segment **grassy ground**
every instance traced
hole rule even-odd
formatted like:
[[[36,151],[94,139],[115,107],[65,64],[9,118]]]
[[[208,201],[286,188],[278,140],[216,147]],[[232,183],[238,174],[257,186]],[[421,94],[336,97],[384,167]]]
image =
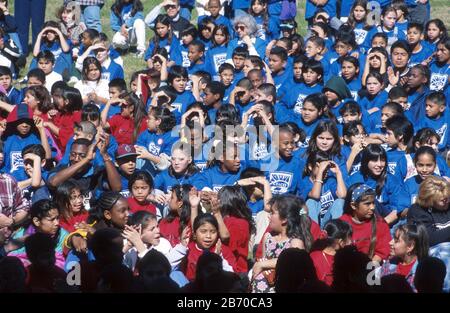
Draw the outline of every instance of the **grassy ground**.
[[[431,0],[432,11],[431,14],[432,18],[440,18],[447,24],[450,19],[450,7],[448,4],[448,0]],[[145,62],[141,59],[137,59],[130,55],[124,55],[124,68],[126,77],[126,81],[128,81],[132,73],[145,67]],[[110,8],[114,0],[106,0],[103,8],[101,14],[103,30],[111,40],[113,33],[110,28],[109,16],[110,12]],[[305,1],[301,0],[298,0],[299,6],[298,5],[297,20],[300,34],[304,35],[306,32],[306,22],[304,21],[305,5]],[[55,19],[55,14],[62,1],[60,0],[47,0],[46,20]],[[160,2],[159,0],[143,0],[144,8],[144,14],[147,14],[154,6]],[[154,33],[147,27],[146,34],[146,40],[148,41]],[[10,3],[12,13],[14,11],[14,3],[12,0]],[[197,16],[195,10],[193,12],[193,21],[195,21]],[[21,76],[25,75],[27,70],[25,69],[21,72]],[[27,65],[30,63],[31,57],[29,57]]]

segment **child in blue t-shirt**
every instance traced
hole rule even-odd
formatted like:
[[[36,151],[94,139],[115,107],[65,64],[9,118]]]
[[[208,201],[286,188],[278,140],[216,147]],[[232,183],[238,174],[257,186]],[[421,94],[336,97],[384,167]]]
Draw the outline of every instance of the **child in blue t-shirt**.
[[[172,113],[173,113],[176,119],[177,123],[179,123],[181,116],[186,110],[187,106],[196,101],[196,100],[191,91],[185,89],[189,79],[188,71],[180,65],[175,65],[170,68],[168,76],[167,82],[169,86],[173,87],[176,93],[176,97],[171,105],[174,109]]]
[[[168,108],[158,107],[153,107],[149,110],[148,117],[148,129],[139,135],[136,142],[136,151],[139,155],[138,158],[145,160],[144,164],[138,162],[138,168],[143,169],[148,169],[153,176],[154,176],[161,171],[168,168],[169,164],[169,158],[171,154],[172,145],[178,140],[178,137],[173,134],[172,131],[176,124],[175,118],[172,112]]]
[[[414,129],[412,124],[406,117],[402,116],[394,116],[386,120],[385,124],[386,130],[386,142],[390,149],[387,153],[388,159],[388,171],[393,175],[395,175],[399,159],[404,158],[406,153],[412,149],[412,141],[414,133]]]
[[[219,25],[214,28],[212,40],[212,45],[210,49],[206,53],[206,58],[207,67],[210,71],[213,80],[219,81],[220,80],[219,76],[221,64],[225,64],[227,51],[227,47],[230,39],[230,34],[227,27],[223,25]]]
[[[318,61],[311,59],[307,60],[304,64],[302,58],[299,58],[294,61],[294,79],[291,81],[287,81],[280,91],[281,102],[289,109],[293,110],[296,114],[301,114],[302,109],[305,98],[309,95],[320,92],[322,91],[323,75],[323,65]],[[298,72],[300,72],[300,78],[297,78]]]
[[[435,57],[435,61],[432,62],[429,67],[431,73],[430,84],[430,90],[435,91],[444,91],[447,95],[449,90],[450,64],[450,39],[444,39],[438,42]],[[447,105],[450,106],[450,99],[447,99]]]
[[[442,20],[438,19],[433,19],[428,21],[425,25],[424,41],[426,45],[430,47],[432,51],[435,51],[437,47],[438,42],[439,42],[447,37],[447,28],[445,24]]]
[[[197,24],[201,25],[202,20],[206,18],[210,19],[216,26],[222,25],[226,27],[228,31],[228,32],[231,36],[233,29],[230,20],[226,17],[220,14],[220,12],[222,8],[222,4],[220,0],[209,0],[208,2],[207,11],[209,11],[210,15],[202,15],[198,17]],[[211,29],[210,32],[214,32]]]
[[[277,90],[289,79],[290,73],[286,69],[287,62],[288,56],[287,51],[283,48],[275,46],[270,50],[269,55],[269,66],[274,83]]]
[[[362,87],[360,76],[360,67],[358,59],[352,56],[346,56],[341,59],[340,66],[341,66],[340,75],[345,81],[352,95],[353,100],[358,101],[359,99],[359,93]]]
[[[190,62],[190,66],[187,69],[190,80],[193,74],[199,71],[205,71],[209,72],[206,65],[204,58],[205,52],[205,46],[201,41],[197,40],[191,42],[188,47],[188,58]]]
[[[449,111],[446,105],[446,98],[443,93],[438,91],[429,93],[426,98],[425,117],[420,120],[416,127],[417,130],[427,127],[434,129],[439,136],[440,140],[438,144],[438,150],[441,152],[448,150],[450,146],[449,135],[450,137],[450,116]]]
[[[409,44],[411,50],[411,54],[409,62],[409,66],[411,67],[422,62],[429,63],[427,59],[431,57],[434,52],[430,47],[426,46],[422,40],[421,40],[423,33],[424,28],[422,24],[416,23],[409,23],[407,30],[407,40]]]
[[[303,107],[300,115],[300,119],[294,121],[300,129],[304,130],[305,134],[305,138],[304,143],[299,146],[301,147],[307,147],[309,143],[311,137],[315,129],[318,124],[324,117],[328,116],[326,111],[327,103],[327,99],[323,94],[319,93],[314,93],[306,97],[303,103]]]
[[[385,88],[383,78],[378,72],[368,73],[366,80],[367,95],[359,101],[359,103],[363,109],[363,113],[365,111],[370,114],[375,111],[380,109],[386,102],[388,98],[388,93],[383,89]]]
[[[263,172],[256,168],[250,167],[241,172],[239,181],[236,183],[243,188],[242,189],[247,198],[247,203],[252,212],[252,217],[255,219],[258,213],[264,210],[268,211],[270,209],[269,202],[272,196],[270,185],[268,181],[265,177]]]
[[[409,22],[407,18],[408,16],[408,8],[405,2],[403,1],[398,1],[398,0],[392,2],[392,6],[393,6],[397,13],[397,18],[396,25],[399,29],[401,31],[406,35],[407,35],[408,24]]]
[[[189,50],[189,44],[196,40],[198,36],[198,34],[197,30],[194,25],[190,24],[186,29],[182,30],[180,34],[181,40],[180,50],[182,58],[182,63],[181,65],[186,68],[190,67],[191,64],[188,56]]]
[[[304,170],[299,193],[302,198],[307,199],[306,203],[308,207],[308,214],[310,218],[323,227],[328,220],[339,218],[343,212],[344,200],[346,193],[346,187],[342,173],[338,165],[334,162],[330,160],[328,153],[318,151],[309,155]]]
[[[249,10],[249,14],[255,18],[258,28],[257,36],[263,40],[270,42],[271,40],[278,39],[280,31],[278,26],[279,22],[276,18],[268,13],[268,3],[273,1],[261,0],[252,0],[250,4]]]
[[[7,98],[11,104],[16,104],[21,103],[22,99],[20,91],[15,88],[12,84],[13,79],[11,69],[5,66],[0,66],[0,85],[5,89]]]
[[[367,16],[370,12],[366,0],[358,0],[353,3],[348,16],[347,24],[351,26],[355,35],[355,41],[358,46],[361,53],[366,53],[370,48],[373,35],[377,32],[376,27],[369,24]],[[346,4],[352,3],[349,1],[345,1]],[[341,10],[345,5],[343,2]]]
[[[377,27],[377,31],[386,34],[388,40],[386,50],[390,51],[391,46],[398,40],[405,40],[406,36],[404,32],[399,29],[395,24],[397,20],[397,13],[396,9],[391,6],[386,6],[381,13],[381,21],[382,21],[381,25]]]
[[[230,96],[235,86],[235,83],[233,83],[234,77],[234,68],[231,64],[227,63],[222,63],[224,64],[221,64],[218,70],[218,78],[217,80],[221,82],[225,87],[225,92],[224,97],[223,99],[224,103],[228,103],[231,101]]]

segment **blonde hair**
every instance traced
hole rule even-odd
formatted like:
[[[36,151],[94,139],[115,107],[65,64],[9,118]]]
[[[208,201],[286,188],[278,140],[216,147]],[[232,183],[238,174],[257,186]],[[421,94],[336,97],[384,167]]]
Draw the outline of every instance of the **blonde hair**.
[[[424,208],[432,208],[439,198],[444,197],[450,197],[450,183],[441,177],[433,176],[429,176],[422,182],[419,188],[418,196],[416,202],[419,205]]]

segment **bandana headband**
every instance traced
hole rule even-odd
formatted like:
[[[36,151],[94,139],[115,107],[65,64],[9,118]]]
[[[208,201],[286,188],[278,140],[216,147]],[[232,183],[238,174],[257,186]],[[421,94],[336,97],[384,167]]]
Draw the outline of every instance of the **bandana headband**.
[[[369,190],[373,190],[372,188],[365,184],[363,184],[359,186],[354,190],[353,189],[352,195],[352,199],[351,197],[352,202],[356,202],[361,196],[364,193]]]

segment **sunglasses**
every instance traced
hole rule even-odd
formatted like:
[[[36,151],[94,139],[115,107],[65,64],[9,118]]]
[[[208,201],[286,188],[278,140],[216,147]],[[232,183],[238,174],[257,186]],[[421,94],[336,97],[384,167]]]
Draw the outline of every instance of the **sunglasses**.
[[[167,5],[166,4],[165,9],[174,9],[178,6],[174,5]]]
[[[238,31],[239,30],[244,31],[246,27],[246,26],[239,25],[241,26],[239,26],[238,24],[236,27],[235,25],[235,30]]]

